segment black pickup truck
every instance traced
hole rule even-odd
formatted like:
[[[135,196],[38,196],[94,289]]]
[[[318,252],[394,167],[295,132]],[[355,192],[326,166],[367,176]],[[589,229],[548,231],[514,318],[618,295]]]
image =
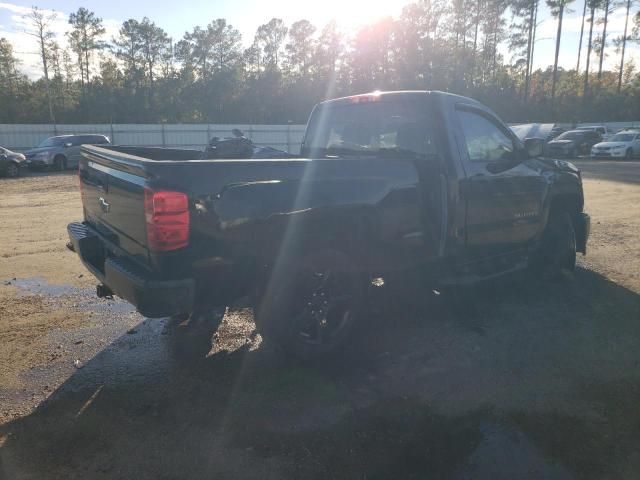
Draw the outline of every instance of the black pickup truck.
[[[405,274],[418,274],[428,286],[469,284],[526,268],[551,273],[575,267],[576,252],[585,253],[590,221],[584,212],[581,173],[569,162],[543,158],[540,139],[519,140],[492,111],[472,99],[440,92],[408,91],[359,95],[323,102],[312,111],[299,158],[201,160],[201,151],[121,146],[84,146],[79,171],[84,220],[67,226],[71,244],[87,268],[99,279],[98,295],[116,294],[132,303],[146,317],[184,316],[231,303],[242,297],[253,298],[256,324],[263,337],[302,357],[325,356],[343,345],[375,289],[390,279],[401,285]]]

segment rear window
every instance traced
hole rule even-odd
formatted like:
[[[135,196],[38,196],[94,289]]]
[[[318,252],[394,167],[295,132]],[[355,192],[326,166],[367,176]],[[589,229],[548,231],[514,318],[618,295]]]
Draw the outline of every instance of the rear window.
[[[70,141],[68,137],[51,137],[47,139],[46,139],[39,144],[38,147],[55,147],[64,145],[64,143]]]
[[[74,138],[73,145],[94,144],[105,144],[109,142],[104,136],[98,135],[81,135]]]
[[[584,138],[587,132],[583,131],[569,131],[571,132],[566,132],[557,137],[558,140],[578,140]]]
[[[316,108],[310,120],[302,151],[304,155],[318,158],[350,156],[376,156],[387,153],[392,155],[423,156],[436,153],[434,137],[425,105],[421,102],[395,101],[377,101],[348,104],[341,103],[329,104]]]

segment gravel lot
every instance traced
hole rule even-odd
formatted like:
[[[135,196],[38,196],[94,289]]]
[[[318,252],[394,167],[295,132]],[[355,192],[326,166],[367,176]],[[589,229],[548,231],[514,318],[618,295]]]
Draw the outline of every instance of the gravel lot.
[[[349,354],[338,362],[312,368],[293,363],[267,347],[254,332],[249,309],[228,308],[208,357],[194,360],[186,352],[185,333],[161,320],[145,320],[123,301],[98,299],[92,294],[95,282],[66,247],[66,223],[81,217],[76,178],[72,173],[0,179],[0,478],[219,478],[289,478],[634,479],[640,476],[640,162],[580,161],[592,226],[588,256],[579,259],[577,272],[554,284],[542,284],[522,277],[485,285],[454,299],[434,295],[368,320],[372,326],[359,334]]]

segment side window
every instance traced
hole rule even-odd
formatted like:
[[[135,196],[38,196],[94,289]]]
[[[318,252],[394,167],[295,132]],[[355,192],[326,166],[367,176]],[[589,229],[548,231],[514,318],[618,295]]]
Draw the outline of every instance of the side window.
[[[469,157],[472,162],[493,162],[502,160],[506,160],[513,155],[514,151],[513,141],[502,130],[496,123],[481,115],[470,111],[462,110],[458,110],[457,112],[462,128]]]

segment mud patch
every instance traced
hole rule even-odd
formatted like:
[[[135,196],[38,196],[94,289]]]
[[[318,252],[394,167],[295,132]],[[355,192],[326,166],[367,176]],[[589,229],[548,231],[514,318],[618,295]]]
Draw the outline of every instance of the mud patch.
[[[60,304],[58,299],[37,295],[17,295],[9,287],[0,287],[0,352],[0,384],[3,388],[20,384],[18,374],[32,367],[49,363],[59,357],[62,353],[48,340],[48,333],[60,329],[71,329],[76,328],[84,324],[85,318],[81,312],[74,311]]]
[[[43,277],[22,279],[11,279],[0,286],[0,379],[0,423],[27,413],[51,395],[60,384],[119,336],[127,329],[143,320],[129,304],[119,299],[108,300],[97,298],[90,289],[49,283]],[[131,357],[120,355],[130,361]]]

